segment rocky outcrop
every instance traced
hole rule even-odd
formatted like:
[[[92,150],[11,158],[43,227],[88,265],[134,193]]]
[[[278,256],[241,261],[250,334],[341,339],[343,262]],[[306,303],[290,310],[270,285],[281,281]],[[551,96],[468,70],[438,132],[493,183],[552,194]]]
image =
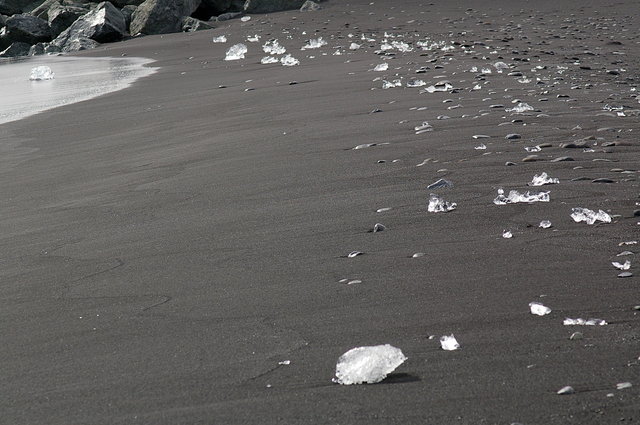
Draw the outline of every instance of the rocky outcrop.
[[[132,21],[130,27],[130,34],[158,34],[182,31],[182,21],[183,17],[189,16],[196,11],[202,0],[146,0],[137,8],[132,17]]]
[[[309,0],[306,0],[302,6],[301,5],[300,11],[316,11],[321,9],[321,6],[317,3],[313,1]]]
[[[18,0],[0,0],[0,14],[11,16],[11,15],[18,14],[22,13],[26,2]]]
[[[0,53],[0,57],[12,57],[25,56],[29,54],[30,44],[21,42],[14,42],[6,49]]]
[[[122,39],[126,33],[125,19],[122,13],[109,2],[102,2],[96,6],[93,10],[79,18],[68,28],[59,35],[51,44],[58,47],[63,51],[76,51],[75,47],[94,45],[89,40],[99,43],[118,41]]]
[[[244,7],[245,12],[250,13],[268,13],[287,10],[300,9],[305,2],[305,0],[246,0]]]
[[[0,38],[0,48],[4,49],[15,42],[20,42],[27,43],[31,45],[40,42],[51,41],[51,35],[48,23],[40,18],[25,14],[17,14],[7,19],[5,24],[4,33]]]
[[[117,7],[121,9],[125,7],[126,6],[139,6],[142,2],[143,4],[144,0],[113,0],[112,3]]]
[[[121,11],[125,19],[125,24],[126,28],[129,28],[132,20],[132,16],[135,11],[137,8],[137,6],[131,5],[127,5],[122,8]]]
[[[55,2],[47,11],[48,21],[51,31],[52,37],[56,37],[74,23],[79,18],[89,12],[89,8],[80,6],[64,5]]]

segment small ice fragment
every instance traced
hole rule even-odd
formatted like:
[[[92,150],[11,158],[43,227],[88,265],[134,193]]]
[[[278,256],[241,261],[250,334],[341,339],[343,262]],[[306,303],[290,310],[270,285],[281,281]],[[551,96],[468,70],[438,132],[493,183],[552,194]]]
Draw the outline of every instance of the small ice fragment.
[[[266,56],[261,59],[261,64],[267,64],[278,63],[279,61],[278,59],[272,56]]]
[[[557,394],[562,395],[566,395],[573,394],[575,393],[575,389],[573,387],[569,386],[566,386],[557,391]]]
[[[507,112],[522,113],[534,110],[534,108],[528,104],[526,103],[522,103],[522,102],[512,108],[508,108],[504,110]]]
[[[628,260],[626,260],[625,263],[622,264],[618,262],[612,262],[611,264],[616,268],[620,270],[629,270],[631,266],[631,262]]]
[[[625,241],[618,244],[618,246],[634,245],[638,243],[638,241],[634,241],[636,240],[632,241]]]
[[[524,146],[525,151],[530,152],[540,152],[541,150],[542,149],[538,146],[534,146],[530,147],[526,146],[525,148]]]
[[[417,126],[414,127],[414,130],[417,132],[430,131],[434,128],[426,121],[421,124]]]
[[[574,319],[570,318],[564,318],[563,324],[567,326],[577,325],[582,326],[602,326],[607,325],[606,321],[602,319],[592,318],[588,319],[578,318]]]
[[[391,81],[383,80],[383,83],[382,88],[384,89],[388,89],[402,86],[402,83],[400,79],[398,79]]]
[[[628,382],[624,382],[622,383],[617,383],[616,385],[616,389],[618,390],[627,389],[632,387],[632,383]]]
[[[226,43],[227,41],[227,37],[224,35],[219,35],[221,36],[213,37],[213,43]]]
[[[387,63],[383,63],[375,66],[373,70],[376,71],[387,71],[388,67],[388,65]]]
[[[362,46],[359,44],[355,43],[351,43],[349,47],[350,50],[357,50]]]
[[[617,275],[620,278],[626,278],[631,277],[634,275],[630,272],[624,271],[626,272],[622,272]]]
[[[454,87],[449,83],[438,83],[438,84],[430,86],[424,89],[421,93],[428,92],[426,93],[444,92],[452,89]]]
[[[384,345],[357,347],[350,350],[340,356],[337,362],[335,376],[333,382],[344,385],[360,384],[367,383],[376,383],[382,381],[390,373],[407,360],[407,358],[400,349],[387,344]]]
[[[572,340],[579,340],[583,339],[583,334],[580,332],[573,332],[569,339]]]
[[[475,150],[486,150],[487,148],[488,147],[484,144],[482,143],[479,145],[474,147]]]
[[[285,53],[286,51],[286,47],[285,49],[282,45],[281,46],[275,38],[274,40],[270,40],[265,43],[262,47],[264,52],[268,54],[275,55],[281,55]]]
[[[380,232],[386,230],[386,226],[380,223],[376,223],[373,228],[372,231],[373,232]]]
[[[473,135],[472,137],[475,139],[490,138],[490,136],[486,135]]]
[[[604,211],[600,210],[596,213],[595,211],[585,208],[578,207],[572,209],[571,217],[575,222],[579,222],[583,221],[591,225],[598,221],[606,223],[610,223],[612,221],[611,216]]]
[[[372,147],[378,145],[375,143],[369,143],[365,144],[361,144],[356,146],[351,150],[357,150]]]
[[[413,80],[409,80],[406,85],[409,88],[415,88],[420,87],[426,85],[426,84],[423,80],[417,79],[411,79]]]
[[[426,254],[422,252],[417,252],[412,255],[412,258],[417,258],[422,257]]]
[[[549,220],[542,220],[539,225],[539,227],[544,228],[549,228],[553,225],[552,224]]]
[[[543,316],[548,314],[551,313],[551,309],[538,302],[533,302],[529,303],[531,314],[537,315],[539,316]]]
[[[448,180],[444,179],[440,179],[426,187],[430,190],[432,189],[445,188],[450,188],[454,186],[452,182]]]
[[[548,176],[546,172],[543,172],[539,175],[535,175],[530,183],[527,184],[530,186],[539,186],[553,184],[559,184],[559,179],[557,178],[552,178]]]
[[[500,62],[497,62],[493,65],[496,69],[498,73],[502,73],[503,70],[508,69],[509,69],[509,65],[508,65],[504,62],[498,61]]]
[[[260,39],[262,37],[256,34],[257,35],[249,36],[247,37],[247,41],[252,42],[258,42]]]
[[[508,239],[513,237],[513,236],[512,232],[508,230],[504,230],[502,236],[503,238]]]
[[[452,202],[452,203],[446,201],[435,194],[431,194],[428,206],[428,211],[434,213],[443,212],[447,212],[455,210],[458,204]]]
[[[316,49],[326,45],[329,44],[321,37],[317,38],[319,39],[311,39],[300,49],[303,50],[312,49]]]
[[[281,57],[280,61],[283,66],[295,66],[300,64],[299,60],[298,60],[289,54],[285,55],[286,56]]]
[[[451,351],[456,350],[461,347],[460,346],[460,345],[452,333],[450,336],[442,336],[440,339],[441,348],[446,351]]]
[[[52,71],[50,67],[46,66],[39,66],[31,69],[30,80],[33,81],[49,80],[54,79],[55,75]]]
[[[289,360],[286,360],[278,362],[279,365],[290,365],[291,363],[291,361]]]
[[[226,54],[225,61],[244,59],[245,55],[247,52],[247,45],[240,43],[232,46],[227,50]]]
[[[347,285],[358,284],[363,282],[360,280],[350,280],[346,282]]]
[[[631,251],[624,251],[616,255],[616,256],[620,257],[618,256],[624,256],[633,255],[635,254]]]
[[[381,208],[376,210],[377,213],[381,213],[384,212],[389,211],[392,209],[388,207],[384,207],[386,208]]]
[[[357,251],[352,251],[352,252],[348,254],[348,258],[353,258],[360,255],[363,255],[363,252]]]
[[[549,202],[550,199],[549,194],[551,192],[540,192],[536,194],[528,192],[522,194],[514,190],[510,191],[508,196],[504,196],[504,189],[498,189],[498,196],[493,200],[494,204],[498,205],[502,205],[514,203],[522,203],[545,202]]]
[[[251,18],[250,16],[249,16],[244,16],[240,18],[241,22],[247,22],[252,19]]]

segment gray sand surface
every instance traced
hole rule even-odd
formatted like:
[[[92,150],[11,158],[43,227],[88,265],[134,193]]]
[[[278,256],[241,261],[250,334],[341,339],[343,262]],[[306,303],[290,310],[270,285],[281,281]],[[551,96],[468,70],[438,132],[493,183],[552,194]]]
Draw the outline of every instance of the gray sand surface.
[[[127,89],[0,126],[0,283],[0,388],[0,423],[9,424],[574,424],[634,423],[640,420],[640,343],[638,273],[621,280],[611,262],[629,259],[634,273],[638,256],[616,257],[620,251],[640,249],[621,242],[639,240],[638,122],[639,17],[636,1],[369,2],[328,2],[320,12],[254,15],[249,22],[227,21],[212,31],[147,37],[104,46],[80,55],[150,57],[161,70]],[[381,384],[346,386],[331,383],[337,358],[352,347],[387,343],[400,348],[409,359]],[[302,63],[298,66],[262,65],[262,43],[275,37]],[[550,193],[551,202],[499,206],[492,203],[499,189]],[[450,213],[427,213],[428,185],[441,178],[453,181],[454,188],[432,190],[458,207]],[[574,207],[607,210],[613,223],[589,225],[569,218]],[[386,32],[413,45],[415,50],[390,57],[376,55]],[[414,77],[431,84],[446,78],[456,91],[429,93],[403,86]],[[244,60],[223,62],[226,49],[241,41],[250,47]],[[563,326],[565,317],[604,318],[608,326]],[[545,171],[561,184],[528,188],[531,177]],[[456,47],[450,51],[418,49],[416,42],[427,38]],[[456,351],[442,351],[437,338],[454,333],[462,347]],[[300,50],[307,40],[322,36],[329,44],[317,50]],[[514,98],[530,104],[535,111],[510,114]],[[540,318],[528,311],[533,300],[553,309]],[[591,152],[558,146],[585,138]],[[383,81],[401,78],[403,87],[382,90]],[[414,128],[427,120],[434,130],[417,135]],[[499,75],[492,63],[504,61],[512,67]],[[575,395],[556,395],[566,384],[575,388]],[[385,73],[370,70],[384,61],[390,65]],[[384,232],[367,232],[378,222],[388,227]],[[212,37],[227,34],[228,43],[212,43]],[[545,218],[554,224],[549,230],[537,227]],[[247,35],[262,35],[259,43],[246,42]],[[352,286],[338,282],[344,278],[363,281]],[[576,330],[585,335],[580,341],[568,339]],[[523,148],[549,143],[536,153]],[[591,183],[595,178],[609,178],[615,183]],[[505,140],[509,133],[521,134],[521,140]],[[576,161],[550,162],[565,155]],[[345,258],[354,249],[366,255]],[[533,153],[539,161],[521,161]],[[621,382],[635,386],[617,391]]]

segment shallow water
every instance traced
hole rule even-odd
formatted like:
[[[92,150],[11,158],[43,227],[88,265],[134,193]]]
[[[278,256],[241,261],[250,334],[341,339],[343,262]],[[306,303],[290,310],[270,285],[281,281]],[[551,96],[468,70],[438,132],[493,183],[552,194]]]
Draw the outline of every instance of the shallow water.
[[[142,58],[86,58],[55,56],[41,57],[9,61],[0,61],[0,124],[18,120],[53,108],[90,99],[105,94],[126,88],[138,79],[154,73],[158,69],[146,66],[153,61]],[[42,65],[49,66],[55,74],[54,80],[29,81],[31,69]]]

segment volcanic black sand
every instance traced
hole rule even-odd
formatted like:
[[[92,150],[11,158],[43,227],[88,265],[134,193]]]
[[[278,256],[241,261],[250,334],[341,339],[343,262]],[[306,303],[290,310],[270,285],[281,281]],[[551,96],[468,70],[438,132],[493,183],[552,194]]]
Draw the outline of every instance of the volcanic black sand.
[[[151,57],[160,71],[125,90],[0,126],[1,308],[0,424],[611,424],[640,422],[640,339],[637,255],[618,253],[639,251],[638,162],[639,9],[635,1],[546,1],[327,2],[322,11],[254,15],[248,23],[233,19],[207,32],[146,37],[101,47],[81,55]],[[347,386],[332,383],[337,357],[353,347],[387,343],[402,349],[408,360],[380,384]],[[260,64],[262,43],[275,37],[301,65]],[[501,205],[493,203],[499,189],[550,193],[550,201]],[[575,223],[569,215],[576,206],[609,213],[612,223]],[[427,212],[431,192],[458,206],[452,212]],[[245,59],[224,62],[225,50],[242,41],[249,47]],[[603,318],[607,326],[564,326],[564,318]],[[544,171],[561,183],[532,188],[526,184]],[[438,338],[453,333],[462,347],[455,351],[442,351]],[[530,314],[529,302],[540,302],[553,311],[544,317]],[[322,37],[328,44],[318,49],[299,50],[308,40]],[[420,91],[445,79],[452,85],[445,92]],[[426,189],[441,177],[454,183],[453,188]],[[631,261],[627,279],[610,263]],[[521,103],[532,106],[524,112],[506,111]],[[405,87],[413,78],[425,81],[424,87]],[[376,55],[385,40],[396,47]],[[574,394],[557,395],[563,386],[573,386]],[[494,66],[499,60],[510,66],[500,74]],[[369,232],[377,222],[386,225],[384,232]],[[225,34],[228,43],[213,43],[211,38]],[[425,120],[433,129],[415,134]],[[384,80],[402,85],[383,90]],[[388,62],[388,71],[371,70]],[[257,33],[260,42],[245,41]]]

